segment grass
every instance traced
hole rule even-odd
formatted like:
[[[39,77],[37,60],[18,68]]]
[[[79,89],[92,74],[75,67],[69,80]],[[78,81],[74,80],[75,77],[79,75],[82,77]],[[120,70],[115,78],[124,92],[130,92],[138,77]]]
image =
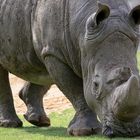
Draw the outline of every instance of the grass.
[[[72,118],[74,114],[74,110],[72,109],[68,109],[70,110],[66,110],[60,114],[58,113],[53,113],[48,116],[50,117],[52,122],[52,126],[48,128],[39,128],[32,125],[27,122],[24,118],[20,116],[20,117],[24,124],[24,127],[22,128],[0,128],[0,140],[110,140],[107,138],[102,136],[98,136],[82,137],[74,137],[67,135],[67,129],[66,129],[69,123],[69,122]],[[112,140],[128,140],[130,139],[119,138],[115,138]],[[136,140],[136,138],[132,139],[135,140]]]
[[[56,113],[51,113],[49,117],[51,118],[52,126],[48,128],[39,128],[34,126],[30,124],[21,116],[20,117],[23,122],[24,125],[23,128],[16,128],[18,129],[10,128],[0,128],[0,140],[109,140],[108,138],[101,136],[80,137],[74,137],[67,135],[67,127],[74,114],[74,110],[73,109],[69,109],[61,113],[62,114]],[[138,67],[140,70],[140,52],[138,52],[137,57],[138,63]],[[130,140],[130,138],[115,138],[112,140]],[[136,140],[140,139],[140,138],[132,138],[132,140]]]
[[[52,122],[52,126],[49,128],[41,128],[35,127],[30,124],[26,121],[25,121],[23,117],[20,117],[24,124],[24,126],[25,127],[16,129],[12,128],[0,128],[0,140],[34,140],[67,140],[67,139],[71,140],[88,139],[90,138],[71,137],[67,135],[66,128],[70,120],[71,120],[74,113],[75,112],[71,109],[69,110],[67,110],[60,114],[56,113],[52,113],[49,117],[50,117]]]
[[[140,72],[140,52],[139,50],[137,54],[137,58],[138,64],[137,63],[139,70]]]

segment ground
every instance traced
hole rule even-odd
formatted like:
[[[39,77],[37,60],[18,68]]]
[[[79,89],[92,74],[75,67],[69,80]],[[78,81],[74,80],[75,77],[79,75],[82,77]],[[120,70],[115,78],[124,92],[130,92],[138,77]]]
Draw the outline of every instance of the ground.
[[[52,85],[52,86],[49,91],[48,91],[44,97],[43,102],[44,100],[44,105],[45,111],[48,113],[55,112],[57,112],[55,111],[60,112],[71,107],[72,105],[70,103],[62,93],[57,87],[56,85]],[[14,102],[14,103],[16,110],[17,114],[24,114],[26,111],[26,107],[24,103],[22,101],[18,96],[18,93],[20,89],[21,89],[25,82],[25,81],[11,74],[9,75],[10,79],[10,82],[13,94]]]

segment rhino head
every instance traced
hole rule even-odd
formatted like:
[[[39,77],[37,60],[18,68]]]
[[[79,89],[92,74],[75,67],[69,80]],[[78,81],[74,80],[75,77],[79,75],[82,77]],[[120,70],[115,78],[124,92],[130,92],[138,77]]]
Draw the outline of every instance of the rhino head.
[[[89,106],[92,110],[96,112],[102,124],[102,134],[109,136],[133,136],[140,135],[140,87],[139,74],[137,66],[136,54],[138,46],[139,40],[140,9],[140,5],[138,5],[132,9],[125,2],[119,6],[115,6],[115,0],[114,5],[108,4],[98,3],[98,9],[95,13],[91,14],[86,23],[86,28],[84,40],[84,44],[81,48],[82,56],[81,54],[82,64],[82,68],[84,83],[84,92],[86,100]]]

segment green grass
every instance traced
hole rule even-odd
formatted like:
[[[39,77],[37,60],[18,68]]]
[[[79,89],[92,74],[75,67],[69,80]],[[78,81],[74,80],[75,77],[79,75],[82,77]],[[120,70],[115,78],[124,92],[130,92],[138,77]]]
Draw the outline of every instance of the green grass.
[[[33,126],[26,121],[23,117],[20,117],[24,124],[24,127],[22,128],[16,128],[18,129],[10,128],[0,128],[0,140],[68,140],[66,139],[73,140],[81,140],[79,139],[87,140],[91,138],[86,137],[82,138],[78,137],[71,137],[67,135],[67,131],[66,129],[69,122],[71,120],[74,113],[75,112],[71,109],[69,110],[67,110],[60,114],[56,113],[52,113],[49,117],[50,117],[52,122],[52,126],[48,128],[40,128]],[[98,140],[101,137],[97,137]],[[93,140],[93,137],[92,138]]]
[[[0,140],[110,140],[107,138],[102,136],[98,136],[82,137],[74,137],[67,135],[67,129],[66,129],[69,123],[69,122],[72,118],[74,114],[74,110],[72,109],[70,109],[65,111],[60,114],[56,113],[52,113],[52,114],[48,116],[50,117],[52,122],[52,126],[48,128],[40,128],[33,126],[23,119],[23,117],[20,117],[24,124],[24,127],[22,128],[15,128],[17,129],[11,128],[0,128]],[[113,140],[124,140],[124,138],[116,138]],[[136,140],[136,138],[132,139],[135,140]],[[127,138],[126,140],[128,140]]]
[[[50,114],[51,121],[52,123],[51,127],[47,128],[39,128],[32,125],[27,122],[24,118],[20,116],[21,120],[22,120],[24,125],[23,128],[16,128],[18,129],[10,128],[0,128],[0,140],[109,140],[108,138],[101,136],[80,137],[76,137],[68,136],[67,133],[67,127],[74,114],[74,110],[73,109],[69,109],[61,113],[62,114],[54,113]],[[138,65],[139,70],[140,68],[140,52],[138,52],[137,55]],[[129,140],[128,138],[124,139],[125,138],[114,138],[114,140]],[[132,140],[136,140],[140,139],[140,138],[132,138]]]
[[[138,66],[140,72],[140,51],[138,51],[137,56]]]

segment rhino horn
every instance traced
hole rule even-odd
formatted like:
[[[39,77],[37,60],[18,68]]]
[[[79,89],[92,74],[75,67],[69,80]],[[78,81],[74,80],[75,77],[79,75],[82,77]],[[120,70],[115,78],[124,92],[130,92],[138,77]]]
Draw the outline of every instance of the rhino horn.
[[[113,112],[118,119],[125,121],[129,121],[134,119],[139,115],[140,111],[139,112],[140,100],[140,96],[139,85],[139,81],[137,77],[138,76],[132,75],[127,82],[120,86],[116,88],[112,96],[113,101],[112,99],[113,106],[112,104],[113,109],[112,107]]]

